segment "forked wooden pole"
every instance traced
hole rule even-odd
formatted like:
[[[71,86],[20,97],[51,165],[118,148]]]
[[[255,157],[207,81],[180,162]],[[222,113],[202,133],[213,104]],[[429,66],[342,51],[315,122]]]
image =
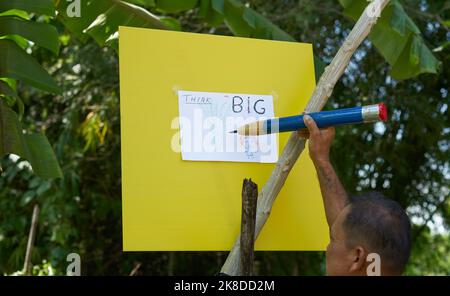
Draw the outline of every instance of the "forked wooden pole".
[[[341,47],[332,61],[326,68],[317,85],[304,111],[308,113],[320,111],[326,103],[332,92],[336,83],[342,75],[355,51],[367,36],[376,22],[381,12],[390,0],[374,0],[368,5]],[[300,137],[297,132],[293,132],[290,137],[269,179],[259,194],[257,209],[255,238],[257,237],[269,216],[274,202],[277,196],[285,182],[290,171],[303,150],[305,146],[305,139]],[[240,237],[238,237],[220,272],[230,275],[238,275],[242,273],[242,269],[239,258],[240,250]]]

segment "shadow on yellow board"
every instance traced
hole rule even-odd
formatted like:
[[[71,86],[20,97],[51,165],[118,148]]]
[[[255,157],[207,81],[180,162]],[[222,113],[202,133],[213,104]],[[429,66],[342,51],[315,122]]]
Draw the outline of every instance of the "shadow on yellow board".
[[[275,116],[286,116],[301,113],[315,87],[312,46],[307,44],[156,30],[120,27],[120,65],[122,178],[123,234],[123,251],[230,250],[240,230],[241,208],[241,191],[243,178],[251,178],[262,188],[276,164],[224,162],[204,162],[182,161],[180,153],[172,150],[172,141],[178,140],[179,130],[171,123],[178,115],[177,90],[258,94],[274,95]],[[303,152],[289,176],[275,203],[270,216],[255,244],[255,250],[324,250],[328,241],[328,232],[316,174],[307,152]],[[283,148],[290,134],[286,133],[279,136],[279,151]]]

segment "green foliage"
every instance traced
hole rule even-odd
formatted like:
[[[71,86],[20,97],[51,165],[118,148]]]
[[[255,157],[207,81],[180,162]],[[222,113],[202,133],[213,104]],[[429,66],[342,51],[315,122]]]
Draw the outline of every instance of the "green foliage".
[[[25,82],[37,88],[51,92],[57,93],[61,91],[58,86],[51,76],[43,69],[35,59],[28,54],[14,42],[8,39],[0,40],[0,77],[17,79]]]
[[[381,17],[370,33],[369,38],[381,54],[389,63],[392,67],[390,75],[397,80],[410,78],[418,75],[422,73],[435,73],[438,71],[439,63],[425,43],[417,26],[406,13],[398,0],[392,0],[384,10]],[[368,3],[364,0],[340,0],[341,5],[344,7],[344,13],[351,18],[356,21]]]
[[[29,134],[23,134],[22,130],[22,126],[15,112],[10,109],[4,102],[0,100],[0,122],[1,126],[0,133],[0,140],[2,144],[0,146],[0,155],[11,154],[16,154],[21,156],[28,160],[36,174],[44,178],[49,178],[62,177],[62,172],[58,165],[52,149],[45,135],[39,133]]]
[[[415,275],[419,274],[426,275],[450,275],[450,238],[449,234],[434,234],[427,228],[420,233],[420,237],[413,246],[412,253],[412,257],[416,259],[409,264],[405,273],[407,275]]]
[[[53,4],[53,0],[35,0],[31,1],[27,0],[10,0],[6,1],[0,1],[0,12],[2,12],[14,9],[21,10],[32,13],[42,14],[52,16],[54,16],[55,12],[54,6]]]
[[[109,44],[117,50],[118,27],[123,26],[142,27],[147,28],[168,29],[168,28],[179,29],[179,27],[172,21],[167,20],[164,22],[157,17],[141,7],[122,1],[98,0],[93,0],[89,1],[82,1],[81,11],[83,11],[80,18],[72,18],[66,15],[67,6],[71,4],[64,1],[59,2],[58,9],[61,20],[69,30],[81,38],[85,40],[85,37],[81,34],[86,33],[97,41],[100,45]]]
[[[18,113],[19,119],[20,120],[24,113],[24,106],[23,102],[14,89],[4,81],[0,80],[0,98],[2,98],[6,101],[9,106],[17,105],[18,109]]]
[[[87,116],[85,120],[80,127],[80,131],[86,143],[84,147],[84,151],[90,149],[94,149],[100,145],[103,145],[107,131],[108,131],[108,125],[106,121],[102,121],[101,117],[99,113],[90,112]]]
[[[206,7],[214,11],[214,13],[220,14],[232,33],[237,36],[288,41],[295,41],[295,39],[258,13],[256,12],[239,1],[233,0],[211,0],[210,4],[204,4],[202,13],[205,15]],[[214,17],[211,22],[211,25],[216,25]],[[204,19],[209,22],[208,18]]]
[[[24,104],[15,89],[17,79],[37,88],[58,94],[61,90],[54,80],[31,55],[26,52],[29,48],[28,40],[57,54],[59,50],[59,40],[57,31],[53,26],[28,20],[28,16],[25,11],[54,15],[54,8],[51,0],[27,1],[0,1],[0,60],[0,158],[7,154],[16,154],[27,159],[33,167],[33,171],[38,175],[45,178],[51,178],[62,177],[62,173],[49,142],[43,133],[24,134],[20,121],[24,113]],[[18,116],[10,107],[17,105]]]
[[[56,28],[48,24],[32,22],[13,17],[3,16],[5,17],[0,17],[0,35],[19,35],[33,42],[37,45],[46,48],[50,50],[57,55],[59,48],[59,41],[58,34]]]
[[[55,275],[55,271],[51,264],[45,260],[43,260],[41,264],[32,266],[31,273],[31,275],[36,276],[51,276]],[[23,276],[24,272],[21,270],[9,274],[5,274],[3,275],[18,276]]]
[[[158,9],[168,13],[177,13],[191,9],[195,7],[196,7],[198,0],[154,0],[155,4],[155,6],[159,8]]]
[[[9,274],[20,269],[23,265],[30,216],[29,212],[36,202],[40,205],[41,210],[36,242],[36,250],[32,262],[40,262],[45,259],[54,267],[56,275],[64,274],[67,266],[66,256],[73,252],[81,253],[83,272],[104,274],[113,273],[111,266],[121,260],[121,209],[120,190],[120,139],[118,87],[118,64],[115,52],[108,48],[102,49],[92,42],[82,45],[74,38],[68,38],[69,46],[65,46],[61,51],[61,57],[55,57],[45,50],[36,50],[36,56],[50,68],[59,64],[60,58],[65,61],[55,75],[56,79],[66,91],[63,95],[49,96],[28,88],[19,89],[20,96],[28,98],[29,111],[24,116],[23,123],[29,126],[47,126],[46,134],[54,145],[54,152],[62,165],[64,179],[46,180],[33,175],[27,167],[22,165],[22,159],[14,161],[6,157],[1,164],[5,170],[0,180],[0,233],[4,238],[0,243],[0,272]],[[7,226],[16,221],[23,221],[23,229],[17,226]],[[17,251],[13,261],[8,259],[12,253]],[[100,128],[100,135],[95,131]],[[23,248],[20,242],[24,239]]]
[[[379,21],[374,27],[370,36],[371,40],[383,56],[392,66],[391,75],[397,79],[407,79],[423,73],[436,73],[440,64],[425,44],[416,25],[405,12],[401,4],[395,0],[385,10]],[[173,13],[198,8],[198,15],[212,27],[220,26],[224,22],[233,34],[237,36],[288,41],[296,41],[293,37],[248,6],[237,0],[194,0],[190,1],[170,0],[159,0],[157,1],[131,1],[131,2],[155,8],[158,12]],[[129,26],[164,29],[181,30],[180,24],[172,18],[159,18],[134,5],[121,1],[98,0],[98,1],[85,1],[82,11],[88,11],[82,15],[82,21],[64,17],[68,3],[61,2],[58,9],[67,27],[72,31],[79,35],[84,32],[90,35],[101,45],[110,44],[117,50],[118,26]],[[341,3],[344,7],[344,13],[356,21],[368,3],[363,0],[342,0]],[[316,81],[320,76],[324,67],[323,62],[316,57]]]
[[[6,116],[17,117],[8,105],[19,110],[17,98],[22,98],[27,107],[19,127],[15,126],[18,120],[8,120],[10,130],[45,130],[64,174],[64,179],[47,180],[32,173],[24,158],[4,157],[0,163],[3,170],[0,177],[0,274],[11,274],[22,268],[33,205],[39,203],[41,210],[32,263],[41,262],[38,273],[64,274],[67,266],[66,255],[75,252],[80,253],[83,274],[97,275],[128,274],[138,262],[143,263],[138,274],[155,275],[171,274],[184,275],[211,275],[217,273],[227,256],[227,252],[122,252],[119,87],[117,52],[103,44],[114,44],[117,27],[124,24],[125,8],[136,12],[143,7],[112,5],[121,1],[94,1],[81,1],[82,18],[67,18],[65,13],[66,1],[59,2],[57,19],[50,22],[60,30],[61,49],[58,57],[47,49],[25,44],[42,67],[49,70],[64,93],[53,95],[33,88],[6,78],[0,86]],[[358,51],[334,91],[327,108],[340,108],[386,101],[391,115],[387,124],[353,126],[338,128],[331,156],[338,173],[349,192],[354,193],[376,190],[398,201],[407,209],[415,224],[413,235],[413,252],[407,271],[409,275],[450,273],[448,258],[448,231],[450,223],[450,209],[448,167],[450,139],[448,103],[449,53],[445,45],[448,31],[439,21],[444,1],[427,1],[423,9],[417,0],[402,1],[402,5],[418,28],[424,28],[422,38],[432,48],[443,48],[433,53],[444,65],[436,75],[424,74],[406,81],[397,81],[390,76],[386,58],[376,53],[373,42],[365,42]],[[219,0],[198,0],[196,6],[178,13],[168,13],[157,7],[157,0],[134,0],[129,2],[143,6],[153,18],[174,29],[194,32],[278,39],[289,38],[313,43],[316,56],[328,63],[341,45],[353,24],[341,15],[342,9],[336,1],[317,1],[297,0],[275,1],[253,0],[244,5],[237,1]],[[325,273],[325,256],[323,252],[256,252],[256,271],[262,275],[317,275]],[[427,225],[441,217],[444,234],[431,233]],[[131,12],[130,17],[136,21],[140,17]],[[35,15],[30,15],[30,19],[35,23]],[[98,16],[105,15],[104,21]]]

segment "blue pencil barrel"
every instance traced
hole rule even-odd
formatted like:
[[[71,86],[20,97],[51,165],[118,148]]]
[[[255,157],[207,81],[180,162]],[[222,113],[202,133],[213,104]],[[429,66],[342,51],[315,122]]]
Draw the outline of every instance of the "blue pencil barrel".
[[[387,112],[385,105],[382,102],[381,104],[334,110],[309,113],[308,115],[313,118],[319,128],[338,125],[362,123],[367,122],[372,122],[380,120],[386,120]],[[265,121],[263,127],[267,132],[267,134],[273,133],[294,131],[306,128],[303,119],[303,115],[297,115],[288,117],[270,119]]]

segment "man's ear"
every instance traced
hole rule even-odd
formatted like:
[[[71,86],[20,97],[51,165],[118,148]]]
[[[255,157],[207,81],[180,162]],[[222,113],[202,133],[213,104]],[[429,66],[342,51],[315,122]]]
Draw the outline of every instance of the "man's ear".
[[[366,262],[367,253],[364,247],[360,246],[356,246],[351,252],[351,258],[352,262],[350,266],[350,270],[348,270],[352,273],[359,273],[364,269]]]

